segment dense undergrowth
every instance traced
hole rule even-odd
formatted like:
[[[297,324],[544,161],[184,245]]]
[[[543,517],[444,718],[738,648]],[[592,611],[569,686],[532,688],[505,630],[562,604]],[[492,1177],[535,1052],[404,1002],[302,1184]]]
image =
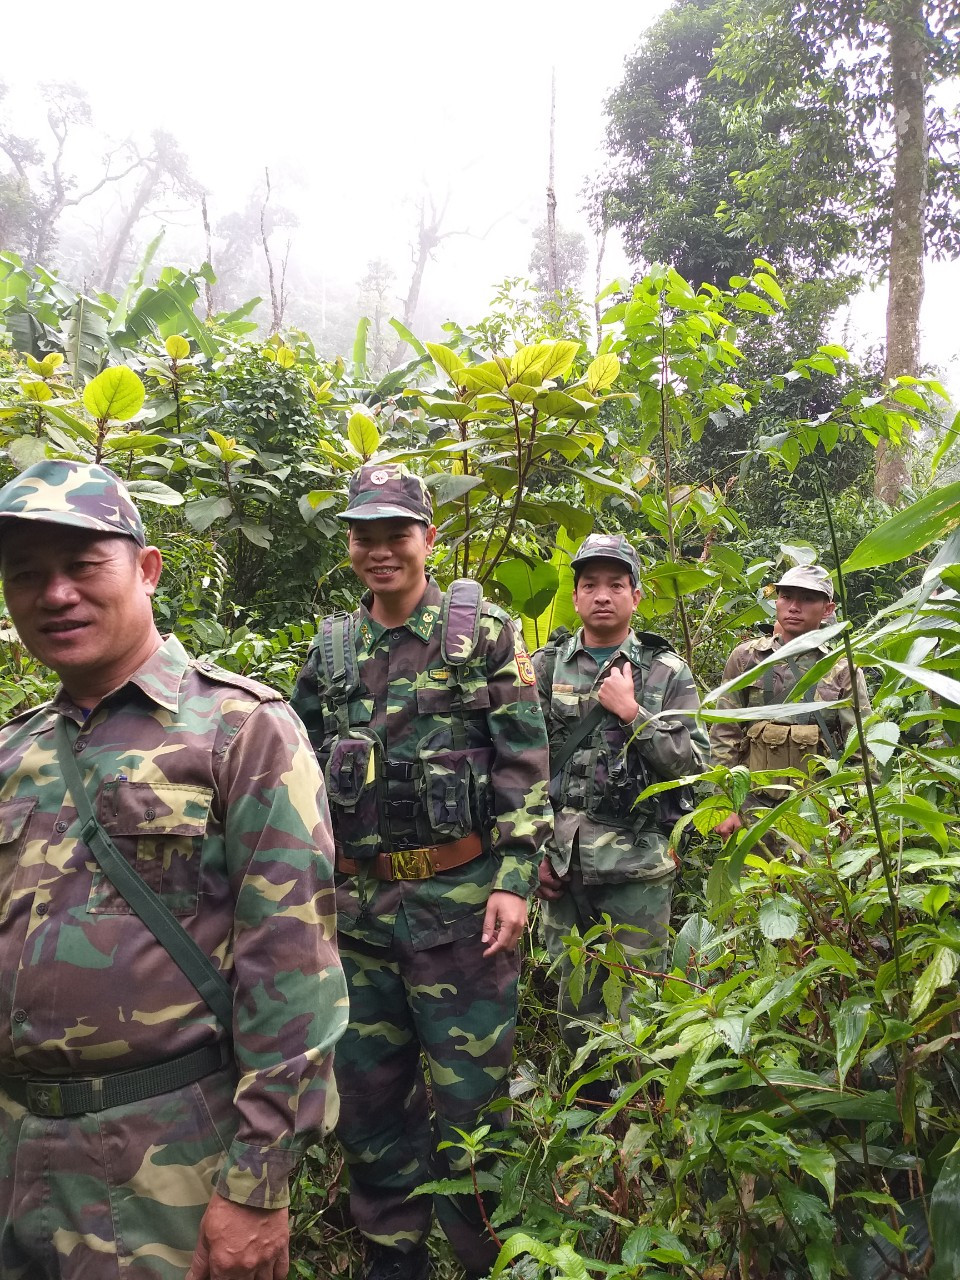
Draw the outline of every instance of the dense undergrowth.
[[[595,351],[582,343],[582,320],[507,309],[471,328],[448,325],[443,343],[423,344],[403,330],[411,360],[379,382],[367,376],[363,326],[349,360],[318,361],[306,334],[257,338],[247,309],[198,320],[199,277],[168,269],[151,286],[138,278],[121,298],[83,297],[53,276],[0,254],[0,479],[43,455],[101,458],[129,480],[167,564],[157,612],[191,650],[288,691],[321,615],[353,597],[334,520],[350,470],[370,456],[408,460],[431,484],[442,534],[433,568],[442,581],[469,572],[520,618],[531,647],[570,618],[569,550],[592,528],[627,531],[640,545],[645,593],[639,623],[665,633],[691,660],[709,719],[725,653],[770,614],[765,588],[778,564],[818,559],[841,572],[846,620],[821,634],[833,656],[866,669],[875,708],[838,761],[797,782],[794,795],[722,848],[711,829],[749,789],[744,770],[712,770],[695,815],[675,901],[675,934],[666,977],[631,971],[616,936],[601,928],[570,942],[583,981],[601,982],[611,1012],[631,985],[634,1019],[596,1029],[602,1072],[620,1079],[615,1101],[602,1113],[576,1101],[582,1062],[565,1060],[556,1025],[553,982],[534,927],[528,935],[511,1130],[496,1137],[501,1207],[491,1224],[523,1276],[695,1277],[699,1280],[960,1275],[960,1020],[954,979],[960,958],[957,721],[960,717],[959,484],[944,485],[889,520],[850,483],[851,463],[883,438],[902,443],[927,429],[927,484],[951,446],[939,385],[908,380],[880,389],[834,346],[784,355],[783,369],[748,378],[751,331],[773,344],[786,299],[765,263],[728,290],[692,289],[669,268],[609,291]],[[296,1275],[349,1274],[358,1259],[341,1162],[333,1142],[311,1152],[299,1180],[294,1238]],[[0,713],[42,700],[53,686],[8,628],[0,632]],[[764,484],[776,533],[735,500]],[[494,1138],[482,1128],[462,1140],[479,1158]],[[457,1270],[440,1240],[434,1242],[441,1275]],[[711,460],[710,479],[693,475],[701,459]]]

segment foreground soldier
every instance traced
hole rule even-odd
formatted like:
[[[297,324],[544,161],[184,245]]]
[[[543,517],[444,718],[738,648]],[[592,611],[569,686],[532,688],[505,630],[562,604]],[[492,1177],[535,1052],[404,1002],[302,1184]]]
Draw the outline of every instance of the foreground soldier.
[[[572,560],[575,578],[574,604],[583,625],[576,635],[538,651],[533,660],[541,703],[548,723],[555,833],[540,866],[540,894],[544,901],[545,936],[550,956],[561,961],[559,1010],[563,1038],[573,1052],[590,1034],[581,1024],[605,1017],[600,982],[594,982],[575,1005],[569,994],[570,969],[562,939],[575,927],[581,934],[607,916],[621,928],[616,937],[634,963],[641,967],[660,964],[666,940],[677,863],[669,847],[670,822],[663,822],[657,802],[636,803],[647,785],[703,771],[707,750],[706,734],[695,723],[699,702],[689,666],[659,636],[631,631],[630,622],[640,597],[638,556],[623,536],[590,535]],[[597,1081],[581,1090],[581,1096],[604,1102],[609,1096],[609,1083]],[[649,719],[661,711],[676,712],[663,719]]]
[[[814,754],[838,757],[855,722],[852,706],[782,720],[740,721],[712,724],[710,734],[712,762],[730,768],[743,764],[752,771],[792,768],[806,770]],[[835,620],[834,588],[829,572],[820,566],[797,566],[785,572],[777,584],[776,633],[744,642],[732,651],[723,670],[723,683],[736,678],[777,651],[784,644]],[[802,675],[827,654],[827,648],[821,644],[792,660],[769,668],[756,681],[718,700],[717,710],[784,703]],[[806,700],[835,701],[851,697],[849,667],[843,659],[806,694]],[[756,789],[747,800],[747,808],[776,805],[788,794],[782,786]],[[725,840],[744,824],[740,813],[733,813],[716,826],[715,831]],[[863,674],[857,670],[857,699],[864,717],[871,711]]]
[[[325,618],[292,699],[326,768],[335,834],[339,941],[351,996],[351,1020],[334,1059],[342,1110],[337,1131],[351,1171],[351,1216],[367,1240],[366,1280],[418,1280],[427,1275],[431,1198],[410,1196],[418,1184],[463,1173],[468,1162],[434,1146],[420,1053],[426,1054],[438,1140],[459,1141],[456,1129],[472,1132],[488,1102],[504,1093],[515,1033],[519,940],[546,826],[546,737],[529,660],[506,614],[481,599],[477,585],[463,579],[443,593],[424,570],[435,536],[430,495],[420,479],[396,464],[371,464],[352,477],[347,512],[351,565],[367,590],[356,613]],[[468,1273],[484,1274],[498,1253],[474,1196],[436,1198],[438,1219]],[[483,1118],[496,1128],[506,1122],[503,1111]]]
[[[98,466],[50,460],[33,466],[0,491],[0,563],[7,606],[24,644],[64,682],[53,702],[15,717],[0,732],[0,1275],[6,1280],[256,1280],[279,1280],[288,1272],[288,1179],[302,1149],[336,1117],[330,1050],[346,1020],[345,986],[333,939],[332,840],[315,759],[295,718],[276,694],[253,682],[190,659],[175,638],[159,636],[150,609],[162,564],[122,483]],[[163,946],[117,888],[125,871],[180,921]],[[184,970],[209,970],[205,998]]]

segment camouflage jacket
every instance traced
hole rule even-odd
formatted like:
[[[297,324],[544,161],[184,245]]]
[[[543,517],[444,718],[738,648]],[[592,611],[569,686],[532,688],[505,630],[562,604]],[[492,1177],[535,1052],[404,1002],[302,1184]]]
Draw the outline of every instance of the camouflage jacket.
[[[802,723],[810,716],[794,720],[715,723],[710,727],[710,743],[713,763],[732,768],[739,765],[762,767],[761,750],[781,752],[779,743],[766,746],[764,738],[781,737],[788,731],[795,744],[791,764],[800,768],[811,754],[831,755],[816,723]],[[797,681],[787,662],[775,666],[746,686],[721,698],[716,705],[718,710],[783,703]],[[730,654],[724,667],[723,682],[734,679],[762,661],[783,645],[780,637],[763,636],[740,644]],[[842,659],[816,684],[815,701],[830,702],[852,697],[848,664]],[[848,735],[855,723],[852,706],[822,712],[824,721],[838,750],[842,751]],[[829,652],[825,646],[817,646],[793,660],[801,676]],[[863,673],[857,670],[858,703],[863,714],[868,715],[871,709]],[[781,792],[754,792],[753,802],[769,803],[784,798]]]
[[[576,845],[585,884],[653,879],[675,869],[668,845],[668,833],[657,824],[649,804],[635,805],[636,796],[649,784],[703,771],[708,753],[707,736],[696,720],[699,700],[689,667],[669,648],[652,654],[632,630],[601,670],[585,648],[582,629],[556,647],[552,684],[548,649],[540,649],[533,657],[541,702],[547,722],[551,751],[556,751],[597,702],[597,689],[611,666],[627,664],[633,670],[646,667],[638,715],[632,724],[624,724],[611,713],[592,736],[582,743],[551,783],[555,830],[549,853],[556,873],[562,875],[569,869]],[[652,714],[674,710],[677,715],[648,723]]]
[[[354,854],[453,841],[475,830],[484,837],[485,852],[475,860],[427,879],[388,883],[363,874],[337,877],[338,928],[344,934],[383,946],[390,945],[396,916],[403,907],[414,946],[420,950],[479,932],[488,895],[498,889],[526,897],[535,883],[540,847],[549,832],[546,735],[530,662],[508,616],[491,602],[482,604],[479,639],[463,679],[462,716],[450,687],[451,674],[440,657],[442,591],[431,578],[417,607],[402,627],[386,628],[372,619],[368,595],[352,617],[358,657],[359,685],[347,703],[349,723],[373,742],[379,763],[367,773],[369,804],[353,811],[330,800],[336,840]],[[327,695],[323,662],[315,646],[299,675],[292,702],[305,724],[321,764],[327,769],[338,737],[324,717]],[[385,815],[392,794],[422,797],[414,804],[416,828],[406,841],[398,841]],[[458,751],[452,737],[454,727],[465,729],[464,749]]]
[[[112,839],[234,987],[233,1050],[239,1077],[235,1100],[239,1125],[217,1187],[229,1200],[275,1208],[288,1202],[287,1179],[303,1147],[324,1131],[337,1115],[331,1051],[348,1018],[345,985],[335,944],[331,872],[332,836],[316,764],[301,727],[277,694],[253,682],[190,659],[175,638],[169,638],[139,670],[86,717],[62,689],[53,702],[22,714],[0,729],[0,1074],[86,1076],[139,1067],[215,1043],[225,1034],[201,996],[100,871],[80,837],[76,810],[66,795],[53,744],[58,715],[80,724],[75,750],[98,816]]]

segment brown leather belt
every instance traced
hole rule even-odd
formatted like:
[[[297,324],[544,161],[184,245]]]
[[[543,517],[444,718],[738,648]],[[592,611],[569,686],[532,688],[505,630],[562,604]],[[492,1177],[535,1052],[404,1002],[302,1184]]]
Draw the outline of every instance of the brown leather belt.
[[[387,853],[383,852],[368,860],[358,861],[347,858],[337,848],[335,865],[337,871],[349,875],[357,875],[364,869],[375,879],[390,881],[428,879],[439,873],[467,864],[481,855],[484,849],[479,833],[472,833],[465,838],[449,843]]]

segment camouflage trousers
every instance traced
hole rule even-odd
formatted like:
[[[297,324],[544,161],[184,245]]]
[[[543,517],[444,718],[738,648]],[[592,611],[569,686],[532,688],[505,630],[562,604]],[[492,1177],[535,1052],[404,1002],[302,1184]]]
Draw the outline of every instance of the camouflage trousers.
[[[413,949],[401,909],[390,948],[375,947],[341,934],[338,944],[350,994],[350,1023],[336,1048],[334,1065],[341,1114],[336,1131],[351,1173],[350,1209],[355,1224],[367,1238],[408,1251],[428,1235],[433,1209],[458,1258],[467,1270],[487,1271],[499,1252],[485,1228],[480,1205],[474,1195],[408,1197],[421,1184],[436,1179],[462,1177],[470,1162],[456,1147],[437,1151],[439,1141],[459,1141],[458,1129],[470,1133],[483,1122],[500,1129],[509,1121],[506,1111],[482,1116],[485,1106],[505,1093],[515,1036],[519,958],[515,952],[483,958],[480,933],[420,951]],[[427,1085],[421,1053],[430,1079]]]
[[[676,876],[674,872],[655,880],[585,885],[579,865],[575,862],[571,867],[566,891],[560,899],[542,903],[544,938],[551,959],[559,962],[559,991],[558,1010],[561,1034],[572,1054],[591,1037],[591,1025],[609,1020],[602,994],[602,986],[607,972],[601,964],[592,966],[579,1003],[575,1005],[570,992],[571,965],[562,939],[575,929],[582,935],[608,915],[613,925],[626,926],[615,934],[629,963],[645,969],[660,970],[668,937],[672,892]],[[625,987],[620,1010],[621,1021],[628,1021],[631,990],[629,980]]]
[[[228,1069],[159,1097],[73,1118],[35,1117],[0,1090],[0,1278],[11,1280],[183,1280],[189,1268],[201,1220],[237,1122],[233,1104],[235,1075]]]

